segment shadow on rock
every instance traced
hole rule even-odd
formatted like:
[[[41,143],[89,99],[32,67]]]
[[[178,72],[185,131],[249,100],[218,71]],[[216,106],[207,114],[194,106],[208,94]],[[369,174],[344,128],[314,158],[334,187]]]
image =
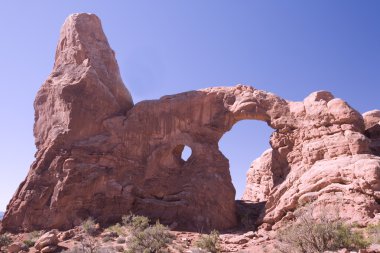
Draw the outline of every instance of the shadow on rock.
[[[262,223],[262,218],[265,211],[265,207],[266,201],[259,202],[255,202],[244,200],[236,200],[236,207],[239,224],[239,229],[240,229],[244,231],[252,231],[256,230],[258,226]]]

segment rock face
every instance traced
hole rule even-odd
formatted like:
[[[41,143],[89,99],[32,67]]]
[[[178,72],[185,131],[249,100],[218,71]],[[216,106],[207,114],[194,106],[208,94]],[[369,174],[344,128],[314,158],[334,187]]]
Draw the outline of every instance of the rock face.
[[[353,222],[364,224],[377,215],[380,209],[379,203],[380,193],[380,158],[376,152],[379,120],[377,111],[366,114],[363,121],[362,116],[343,101],[335,98],[329,92],[316,92],[307,97],[303,102],[288,102],[288,119],[287,126],[276,131],[271,138],[272,149],[265,152],[261,157],[254,161],[247,175],[247,186],[243,199],[254,201],[267,201],[263,221],[272,225],[291,216],[292,212],[312,202],[314,208],[335,210],[341,218]]]
[[[122,215],[134,212],[156,218],[165,223],[177,222],[179,228],[187,228],[195,230],[213,228],[221,229],[236,226],[235,203],[235,191],[230,178],[228,161],[218,149],[218,140],[240,119],[270,120],[275,124],[286,102],[274,95],[245,86],[226,88],[213,88],[164,97],[159,100],[142,102],[132,107],[132,99],[121,81],[114,56],[101,29],[99,20],[94,15],[80,14],[69,16],[62,29],[53,72],[38,93],[35,101],[36,121],[34,130],[38,152],[26,180],[22,183],[9,204],[3,222],[3,229],[14,231],[53,228],[66,229],[79,224],[90,215],[102,224],[119,220]],[[186,162],[181,159],[181,152],[186,144],[192,149],[192,155]]]
[[[242,199],[247,200],[254,202],[263,202],[267,201],[272,189],[277,185],[283,182],[289,170],[288,165],[278,152],[276,152],[272,149],[268,149],[258,158],[252,163],[247,174],[247,184]]]
[[[380,110],[375,110],[364,113],[363,116],[365,124],[365,134],[370,140],[370,147],[373,153],[379,156],[380,156]]]
[[[115,57],[102,30],[100,21],[95,15],[85,14],[75,14],[68,17],[62,28],[56,52],[54,67],[52,72],[37,94],[34,105],[35,109],[35,123],[34,128],[35,142],[37,147],[36,160],[33,164],[26,180],[22,183],[11,201],[4,218],[4,223],[11,230],[18,230],[22,228],[43,227],[44,219],[48,228],[54,225],[61,226],[63,221],[67,225],[74,221],[68,220],[63,216],[54,218],[56,213],[66,211],[59,205],[69,201],[69,209],[87,200],[78,198],[65,199],[63,189],[84,194],[86,183],[81,184],[82,178],[89,174],[90,167],[86,167],[76,172],[69,170],[69,164],[82,145],[88,147],[86,154],[94,154],[94,158],[97,152],[103,152],[99,148],[110,134],[103,122],[110,117],[114,117],[125,114],[133,105],[131,95],[122,82]],[[106,171],[99,161],[99,170]],[[69,179],[75,178],[76,184]],[[102,188],[94,184],[94,188]],[[62,187],[66,182],[68,187]],[[110,150],[110,146],[104,148]]]
[[[115,57],[102,31],[99,19],[92,14],[74,14],[67,19],[62,29],[53,71],[38,93],[35,102],[35,122],[34,131],[38,152],[27,177],[21,184],[9,204],[2,225],[5,231],[24,231],[55,228],[68,230],[90,216],[102,224],[119,221],[122,215],[132,212],[159,219],[166,224],[177,223],[179,229],[206,230],[211,228],[224,229],[236,226],[235,190],[231,182],[228,161],[218,149],[219,139],[239,120],[250,119],[266,121],[275,131],[271,138],[272,149],[265,152],[263,156],[254,162],[248,175],[248,184],[244,199],[256,201],[267,201],[264,221],[272,225],[283,219],[287,212],[296,209],[298,204],[311,201],[343,199],[342,209],[353,205],[358,216],[372,217],[378,211],[380,158],[373,154],[374,141],[364,135],[366,128],[362,116],[343,101],[335,98],[329,92],[317,92],[310,95],[302,102],[289,102],[273,94],[242,85],[231,87],[217,87],[162,97],[158,100],[144,101],[134,105],[131,97],[121,80]],[[186,162],[180,158],[185,145],[192,149],[192,154]]]

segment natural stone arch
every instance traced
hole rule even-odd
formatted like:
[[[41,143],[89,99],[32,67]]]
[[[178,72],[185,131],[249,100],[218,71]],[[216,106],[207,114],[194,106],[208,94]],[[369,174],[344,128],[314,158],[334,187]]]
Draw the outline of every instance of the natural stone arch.
[[[372,155],[368,144],[369,140],[363,135],[365,128],[362,116],[341,99],[335,99],[329,92],[314,92],[302,102],[289,102],[273,94],[242,85],[231,87],[217,87],[162,97],[158,100],[144,101],[134,105],[128,91],[122,83],[115,58],[102,31],[99,19],[93,14],[76,14],[69,17],[62,28],[53,71],[38,93],[35,102],[36,120],[34,128],[37,149],[36,160],[32,165],[27,177],[21,184],[9,204],[2,223],[3,230],[14,231],[28,231],[53,228],[66,229],[71,228],[91,216],[103,225],[118,221],[125,214],[133,212],[159,219],[166,224],[177,223],[178,228],[195,230],[224,229],[237,225],[234,187],[231,182],[228,161],[218,149],[218,141],[237,121],[247,119],[266,121],[275,131],[271,138],[272,154],[276,155],[276,165],[280,170],[289,172],[284,181],[272,188],[262,221],[272,225],[284,218],[286,213],[296,209],[298,202],[310,199],[310,192],[315,190],[322,191],[327,184],[318,184],[311,179],[333,178],[334,182],[339,180],[354,181],[351,185],[366,202],[361,202],[360,211],[363,215],[371,215],[378,209],[379,176],[380,160]],[[321,165],[339,167],[338,160],[343,159],[346,164],[354,164],[366,161],[372,164],[363,177],[367,188],[363,189],[358,181],[354,165],[343,171],[318,173]],[[186,163],[175,157],[178,145],[186,145],[192,148],[192,158]],[[374,138],[372,148],[378,148]],[[365,213],[369,206],[371,214]],[[344,186],[337,190],[344,192]]]
[[[180,221],[179,225],[187,228],[198,229],[200,225],[206,228],[214,227],[221,229],[236,226],[235,191],[231,181],[228,161],[220,151],[217,145],[220,139],[237,121],[245,119],[254,119],[265,120],[271,118],[272,105],[278,106],[285,101],[273,95],[252,88],[252,87],[240,85],[235,87],[221,87],[183,93],[172,96],[167,96],[155,101],[145,101],[138,104],[130,111],[126,126],[126,133],[134,132],[126,138],[134,144],[134,139],[146,139],[148,148],[141,153],[142,161],[146,155],[148,162],[146,168],[144,187],[139,191],[145,194],[138,197],[138,203],[135,207],[137,212],[152,217],[160,218],[163,222]],[[176,147],[185,144],[190,146],[193,152],[191,162],[185,165],[178,163],[178,159],[173,159],[173,149],[177,155]],[[174,211],[166,208],[169,204],[164,202],[165,198],[178,199],[190,205],[173,207]],[[136,131],[136,127],[143,117],[147,124]],[[184,196],[172,196],[177,192],[182,192]],[[128,149],[124,155],[128,156],[133,151]],[[158,188],[160,193],[158,198],[154,197]],[[271,98],[280,102],[266,101]],[[175,179],[180,177],[183,182]]]

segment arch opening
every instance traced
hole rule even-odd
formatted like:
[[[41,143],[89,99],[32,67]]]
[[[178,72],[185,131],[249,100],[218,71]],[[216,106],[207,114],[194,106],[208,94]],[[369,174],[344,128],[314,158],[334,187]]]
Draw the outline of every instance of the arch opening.
[[[242,197],[246,187],[247,173],[254,160],[258,158],[267,150],[271,148],[269,143],[270,137],[274,130],[265,122],[257,120],[242,120],[233,125],[231,130],[225,133],[219,141],[219,149],[229,161],[229,167],[233,185],[236,191],[235,199],[239,201]]]
[[[173,153],[175,157],[179,158],[182,162],[186,162],[190,158],[192,154],[192,150],[189,146],[180,144],[182,145],[178,145],[174,148]]]
[[[181,156],[182,160],[186,162],[190,157],[192,154],[192,149],[189,147],[185,145],[182,152]]]

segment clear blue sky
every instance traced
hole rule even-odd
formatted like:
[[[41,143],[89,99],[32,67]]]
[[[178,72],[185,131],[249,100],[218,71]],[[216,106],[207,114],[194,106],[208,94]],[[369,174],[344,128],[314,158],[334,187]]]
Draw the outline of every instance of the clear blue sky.
[[[158,98],[163,95],[212,86],[231,85],[242,83],[273,92],[287,99],[301,100],[314,90],[330,90],[338,97],[343,98],[359,111],[363,112],[380,107],[380,1],[323,0],[315,1],[195,0],[187,1],[181,0],[89,1],[79,0],[63,1],[39,0],[33,1],[0,1],[0,113],[1,117],[0,132],[1,136],[0,155],[0,210],[4,210],[10,198],[26,175],[33,158],[35,150],[32,132],[34,112],[32,106],[35,94],[52,69],[54,53],[61,25],[69,14],[77,12],[89,12],[97,14],[102,20],[104,29],[112,47],[116,52],[123,79],[136,101]],[[271,130],[264,122],[244,121],[237,124],[220,142],[220,148],[230,161],[234,184],[239,198],[244,188],[246,172],[251,162],[269,147],[268,141]]]

